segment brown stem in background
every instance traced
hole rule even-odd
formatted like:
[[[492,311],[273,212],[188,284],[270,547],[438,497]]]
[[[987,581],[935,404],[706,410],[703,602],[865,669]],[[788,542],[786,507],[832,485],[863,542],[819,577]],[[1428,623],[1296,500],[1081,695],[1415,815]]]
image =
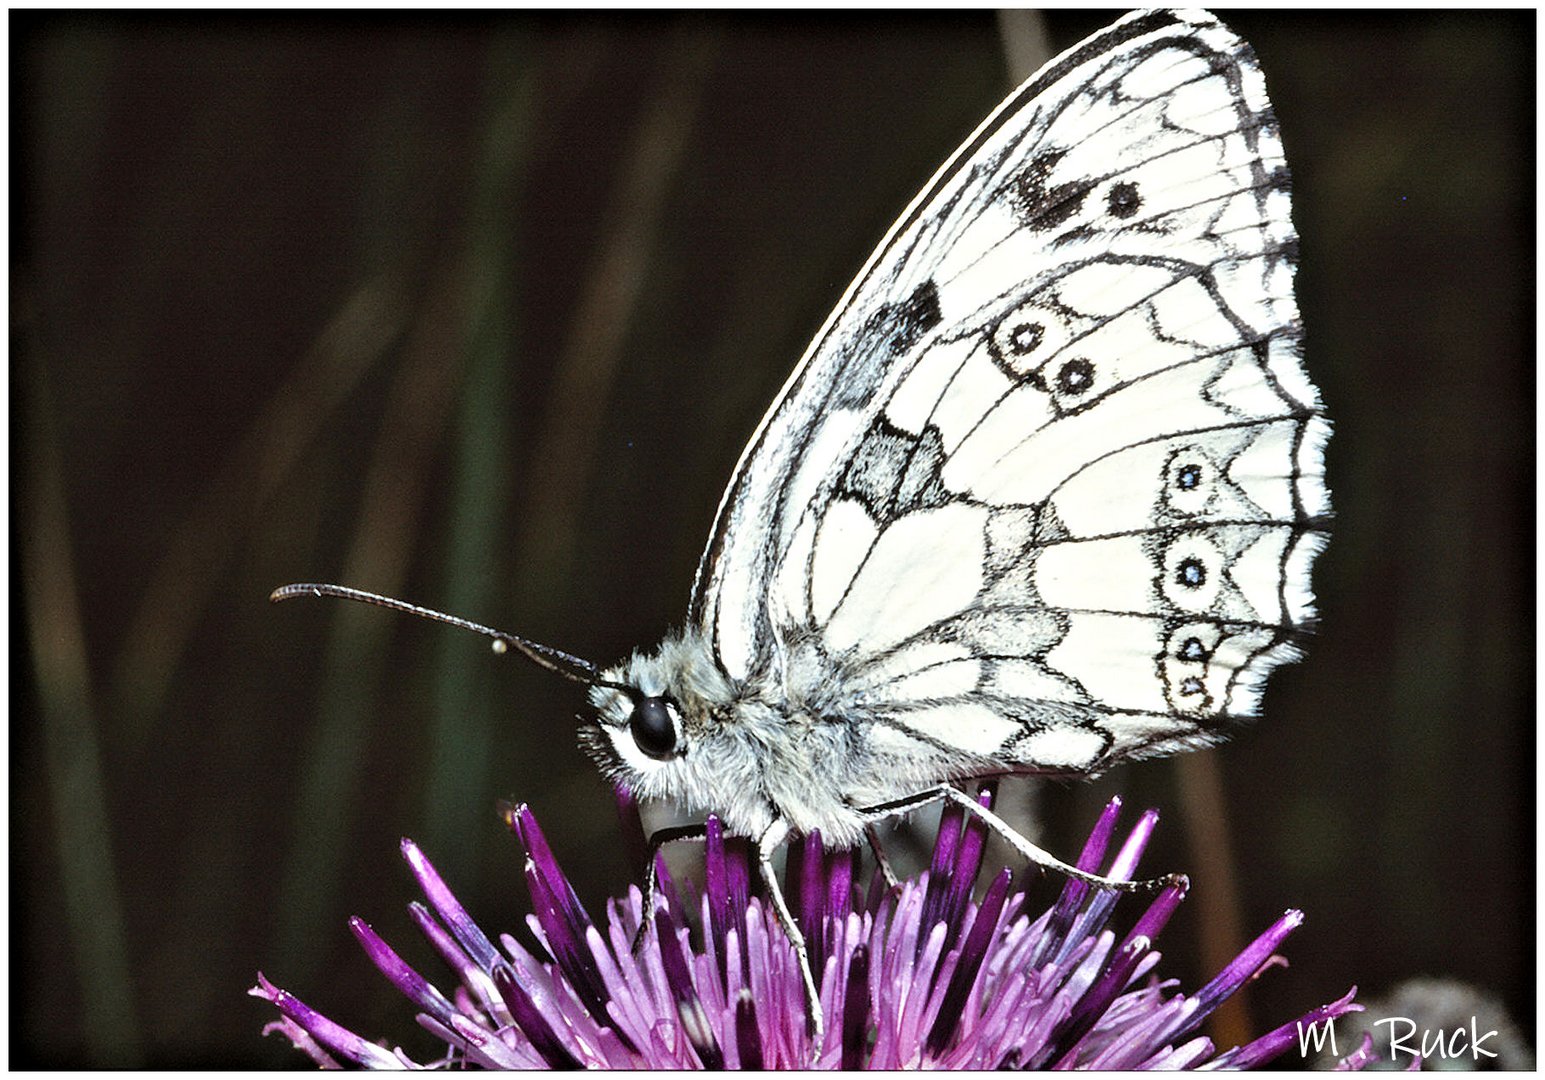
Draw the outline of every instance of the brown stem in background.
[[[175,531],[150,576],[116,662],[110,693],[113,714],[120,719],[131,762],[151,739],[175,671],[234,550],[259,522],[266,503],[338,406],[347,398],[400,334],[403,304],[386,281],[376,278],[361,285],[344,304],[244,436],[234,454],[217,469],[194,509]]]
[[[1228,825],[1228,809],[1216,750],[1208,749],[1182,754],[1176,760],[1176,774],[1185,830],[1189,840],[1191,877],[1202,885],[1191,893],[1188,901],[1196,905],[1203,973],[1219,972],[1243,950],[1247,940],[1243,934],[1234,858]],[[1207,1023],[1214,1045],[1225,1048],[1244,1044],[1255,1036],[1248,999],[1249,983],[1219,1005]]]
[[[1052,52],[1043,17],[1035,10],[1014,9],[998,11],[998,27],[1011,86],[1020,85],[1052,57]]]
[[[394,621],[345,603],[332,612],[322,676],[323,699],[308,733],[294,805],[295,838],[286,860],[278,910],[282,913],[275,965],[307,975],[316,961],[305,949],[306,938],[338,902],[350,814],[369,803],[359,798],[365,752],[372,734],[375,695]],[[415,544],[431,467],[451,415],[466,356],[457,339],[461,297],[459,274],[447,274],[422,311],[395,373],[369,467],[364,478],[358,522],[342,572],[342,581],[366,583],[383,592],[399,593]]]
[[[612,394],[622,348],[640,294],[672,182],[681,163],[716,48],[711,31],[688,22],[664,55],[661,88],[645,107],[613,193],[602,245],[576,307],[573,324],[555,380],[549,407],[534,444],[523,527],[515,563],[531,581],[563,576],[575,545],[579,499],[593,466],[594,450]]]

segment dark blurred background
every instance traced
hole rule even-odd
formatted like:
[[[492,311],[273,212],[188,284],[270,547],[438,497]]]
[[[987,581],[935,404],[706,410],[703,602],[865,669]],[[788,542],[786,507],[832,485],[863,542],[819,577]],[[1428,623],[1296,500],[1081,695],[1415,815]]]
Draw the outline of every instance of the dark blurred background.
[[[208,16],[11,12],[11,400],[12,404],[11,1065],[298,1066],[301,1056],[258,1033],[273,1011],[243,994],[259,970],[353,1029],[425,1052],[429,1039],[355,946],[344,919],[357,912],[435,973],[402,908],[415,894],[396,842],[413,835],[488,929],[515,931],[527,909],[518,848],[494,813],[497,798],[529,800],[592,912],[630,880],[608,791],[573,741],[577,689],[455,630],[341,602],[266,603],[281,582],[329,579],[398,594],[610,663],[683,618],[692,573],[732,464],[790,367],[893,216],[1012,84],[1001,24],[991,15]],[[1289,905],[1308,912],[1288,959],[1253,988],[1244,1021],[1259,1033],[1359,984],[1366,995],[1418,974],[1462,978],[1532,1022],[1535,995],[1533,638],[1535,13],[1351,14],[1281,12],[1228,15],[1264,65],[1294,176],[1309,368],[1337,425],[1327,464],[1338,523],[1315,575],[1323,622],[1304,662],[1273,677],[1262,720],[1221,749],[1044,792],[1047,846],[1069,856],[1111,792],[1166,815],[1147,868],[1191,872],[1193,896],[1166,933],[1163,972],[1194,988],[1216,971],[1218,942],[1257,932]],[[1043,23],[1053,49],[1065,48],[1112,16],[1063,10]]]

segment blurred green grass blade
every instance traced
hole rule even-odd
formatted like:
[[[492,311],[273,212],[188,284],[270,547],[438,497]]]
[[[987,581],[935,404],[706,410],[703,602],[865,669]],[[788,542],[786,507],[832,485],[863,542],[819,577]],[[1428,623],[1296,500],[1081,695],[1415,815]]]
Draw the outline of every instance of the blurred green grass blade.
[[[515,313],[518,191],[528,172],[540,67],[522,34],[504,33],[490,44],[485,78],[489,108],[481,155],[474,173],[463,276],[466,379],[457,424],[443,602],[448,611],[488,620],[490,582],[498,583],[493,595],[502,597],[511,568],[509,536],[510,462],[510,391],[518,351]],[[491,676],[486,652],[463,634],[439,635],[431,674],[434,702],[422,841],[428,850],[447,851],[470,844],[480,822],[492,823],[492,808],[486,802],[490,745],[498,718],[489,683]]]
[[[134,1067],[143,1059],[112,840],[116,832],[106,804],[106,784],[76,583],[62,464],[44,366],[34,362],[29,368],[27,466],[28,528],[20,530],[23,586],[41,723],[50,813],[57,847],[65,917],[80,997],[85,1060],[93,1066]]]

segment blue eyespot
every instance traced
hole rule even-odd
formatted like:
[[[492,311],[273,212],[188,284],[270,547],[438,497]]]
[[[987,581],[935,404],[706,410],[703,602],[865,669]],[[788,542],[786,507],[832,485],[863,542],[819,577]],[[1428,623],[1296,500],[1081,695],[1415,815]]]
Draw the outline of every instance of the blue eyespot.
[[[1177,570],[1176,583],[1189,588],[1198,588],[1206,582],[1206,572],[1205,567],[1201,561],[1195,558],[1186,558],[1180,562]]]

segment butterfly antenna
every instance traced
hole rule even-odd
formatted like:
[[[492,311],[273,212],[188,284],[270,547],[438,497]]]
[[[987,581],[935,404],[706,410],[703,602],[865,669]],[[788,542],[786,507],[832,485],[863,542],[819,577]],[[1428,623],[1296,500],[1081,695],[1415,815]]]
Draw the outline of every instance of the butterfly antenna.
[[[511,645],[534,663],[569,680],[587,685],[597,685],[626,689],[599,677],[601,671],[593,663],[554,648],[456,616],[451,615],[394,598],[341,585],[320,583],[297,583],[276,588],[270,595],[269,600],[275,603],[298,596],[332,597],[383,607],[479,633],[492,639],[494,651],[502,653]]]

